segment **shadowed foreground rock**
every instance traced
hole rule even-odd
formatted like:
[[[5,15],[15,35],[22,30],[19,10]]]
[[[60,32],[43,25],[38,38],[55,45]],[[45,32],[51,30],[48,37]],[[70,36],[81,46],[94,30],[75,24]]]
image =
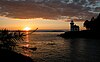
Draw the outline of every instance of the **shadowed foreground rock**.
[[[21,54],[19,54],[15,52],[3,49],[0,49],[0,62],[32,62],[34,61],[30,58]]]
[[[100,32],[98,31],[85,30],[83,31],[70,31],[66,32],[63,34],[57,35],[62,37],[65,38],[91,38],[100,39]]]

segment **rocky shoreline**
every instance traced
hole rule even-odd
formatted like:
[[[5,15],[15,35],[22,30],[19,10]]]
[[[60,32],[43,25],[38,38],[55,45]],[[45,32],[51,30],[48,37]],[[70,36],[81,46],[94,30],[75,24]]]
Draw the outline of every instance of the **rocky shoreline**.
[[[18,53],[5,49],[0,49],[0,62],[34,62],[32,58],[31,60],[31,58]]]
[[[92,31],[88,30],[85,30],[81,31],[70,31],[66,32],[63,34],[57,35],[62,37],[65,38],[100,38],[100,32],[98,31]]]

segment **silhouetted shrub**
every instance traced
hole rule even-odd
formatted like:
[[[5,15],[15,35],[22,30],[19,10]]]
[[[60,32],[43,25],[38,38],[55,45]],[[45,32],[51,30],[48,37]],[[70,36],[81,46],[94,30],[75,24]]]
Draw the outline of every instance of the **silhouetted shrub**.
[[[24,34],[24,33],[19,32],[21,31],[17,32],[10,32],[9,30],[5,29],[1,30],[0,31],[0,48],[8,49],[9,50],[13,50],[16,46],[17,45],[17,41],[23,40]]]
[[[88,30],[96,31],[100,31],[100,13],[96,18],[92,17],[90,21],[86,20],[84,23],[84,27]]]

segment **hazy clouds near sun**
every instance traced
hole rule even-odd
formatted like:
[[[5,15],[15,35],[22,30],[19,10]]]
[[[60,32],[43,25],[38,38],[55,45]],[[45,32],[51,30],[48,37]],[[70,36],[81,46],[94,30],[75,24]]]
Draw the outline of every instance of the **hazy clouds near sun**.
[[[3,16],[15,18],[43,18],[54,19],[69,16],[73,16],[73,17],[75,16],[81,18],[79,19],[84,18],[89,18],[90,16],[94,16],[98,14],[100,10],[100,1],[98,0],[0,0],[0,15]]]

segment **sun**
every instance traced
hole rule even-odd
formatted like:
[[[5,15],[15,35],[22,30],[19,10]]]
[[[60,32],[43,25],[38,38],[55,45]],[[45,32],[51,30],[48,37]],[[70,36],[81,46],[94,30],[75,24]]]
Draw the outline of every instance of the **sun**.
[[[29,27],[25,27],[24,30],[27,31],[31,30],[31,28]]]

